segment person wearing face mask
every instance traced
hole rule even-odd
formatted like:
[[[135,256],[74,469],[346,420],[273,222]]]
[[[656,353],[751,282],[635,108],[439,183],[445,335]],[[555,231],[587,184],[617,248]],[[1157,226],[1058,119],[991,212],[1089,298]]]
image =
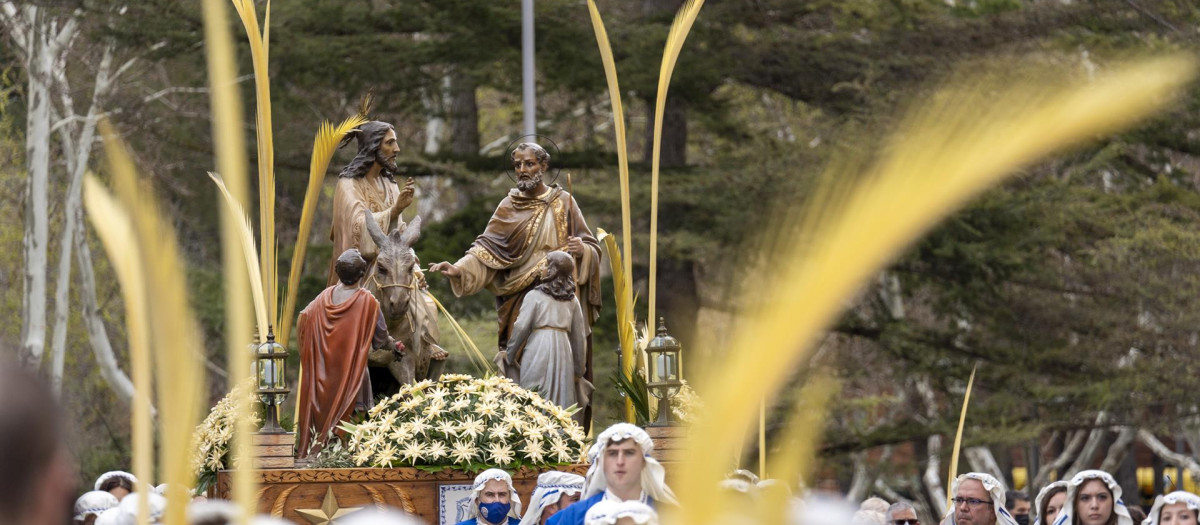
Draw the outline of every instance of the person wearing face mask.
[[[1200,516],[1200,496],[1184,491],[1177,491],[1164,495],[1158,496],[1143,525],[1196,525]]]
[[[1054,523],[1066,500],[1066,494],[1068,482],[1064,480],[1060,480],[1049,484],[1041,489],[1035,499],[1034,509],[1038,513],[1033,525],[1050,525]]]
[[[1005,488],[1000,481],[988,474],[973,472],[961,475],[953,481],[951,486],[952,504],[941,525],[1016,525],[1016,521],[1005,507]]]
[[[1121,499],[1122,489],[1113,477],[1106,472],[1098,470],[1087,470],[1078,473],[1069,481],[1066,494],[1066,504],[1057,517],[1053,525],[1133,525],[1132,519],[1125,505]]]
[[[1031,507],[1028,495],[1021,491],[1011,490],[1006,491],[1006,503],[1005,507],[1016,521],[1018,525],[1029,525]]]
[[[468,506],[468,511],[472,517],[456,525],[519,525],[522,505],[513,485],[511,476],[505,471],[498,469],[489,469],[481,473],[475,478],[472,492]]]

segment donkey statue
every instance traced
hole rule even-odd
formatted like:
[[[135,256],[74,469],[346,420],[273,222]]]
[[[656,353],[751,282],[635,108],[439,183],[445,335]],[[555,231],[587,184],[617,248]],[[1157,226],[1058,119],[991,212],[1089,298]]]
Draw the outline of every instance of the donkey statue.
[[[378,255],[372,263],[364,282],[364,287],[374,295],[379,302],[390,336],[404,345],[404,351],[378,350],[371,352],[368,362],[374,394],[389,396],[398,391],[399,386],[427,379],[436,380],[441,374],[448,354],[438,344],[437,309],[431,298],[427,297],[425,282],[416,271],[418,260],[412,248],[420,236],[421,220],[419,216],[406,225],[401,222],[393,232],[385,234],[368,211],[364,210],[365,224],[372,239],[378,247]]]

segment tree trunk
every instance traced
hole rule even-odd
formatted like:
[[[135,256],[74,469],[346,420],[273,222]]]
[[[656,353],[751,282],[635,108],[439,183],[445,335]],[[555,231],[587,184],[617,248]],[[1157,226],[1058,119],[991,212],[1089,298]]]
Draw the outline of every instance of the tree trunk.
[[[1039,490],[1042,486],[1046,485],[1052,473],[1063,468],[1070,463],[1078,451],[1083,445],[1086,438],[1090,433],[1087,431],[1077,431],[1071,436],[1069,440],[1064,436],[1064,438],[1067,442],[1062,453],[1055,459],[1041,468],[1032,482],[1033,486]],[[1066,476],[1059,475],[1059,479],[1065,479]]]
[[[422,101],[427,121],[425,126],[426,140],[424,150],[425,155],[437,155],[441,150],[446,133],[445,102],[449,88],[450,80],[449,76],[443,76],[438,86],[422,91]]]
[[[54,58],[49,36],[42,32],[47,24],[44,14],[35,6],[24,6],[22,11],[34,32],[28,37],[29,47],[25,50],[28,81],[26,152],[28,179],[25,190],[25,218],[23,244],[24,282],[22,317],[22,359],[29,367],[40,368],[45,342],[47,301],[46,297],[48,226],[48,197],[50,126],[50,81]]]
[[[39,7],[31,5],[17,6],[13,1],[0,2],[0,22],[10,35],[20,55],[28,77],[26,127],[26,160],[28,167],[28,181],[24,189],[25,217],[23,244],[24,282],[22,306],[21,359],[30,368],[40,368],[45,346],[46,328],[49,206],[48,197],[50,164],[51,104],[50,100],[54,70],[63,68],[61,57],[69,48],[76,34],[77,19],[70,17],[61,22],[50,17]]]
[[[660,159],[660,167],[664,168],[681,167],[686,165],[687,126],[686,103],[678,97],[668,96],[664,110]],[[654,131],[655,101],[652,99],[647,101],[647,123],[644,156],[643,161],[648,163],[652,160]]]
[[[1094,458],[1107,434],[1107,429],[1101,427],[1108,422],[1109,418],[1108,414],[1102,411],[1097,415],[1096,422],[1096,428],[1091,431],[1083,448],[1075,461],[1062,477],[1064,479],[1069,478],[1079,471],[1091,468]]]
[[[77,222],[82,222],[81,191],[83,176],[87,169],[91,150],[94,143],[100,99],[108,92],[110,85],[110,71],[112,60],[112,47],[106,45],[98,68],[90,106],[77,142],[73,138],[74,125],[62,125],[59,132],[71,179],[66,198],[59,254],[59,265],[55,293],[55,309],[51,353],[51,378],[54,391],[60,394],[64,366],[67,328],[69,321],[69,292],[72,254]],[[65,77],[60,70],[60,85],[62,89],[63,117],[68,120],[75,116]]]
[[[1108,472],[1114,472],[1123,461],[1125,457],[1128,453],[1137,433],[1137,428],[1130,426],[1122,427],[1113,443],[1109,447],[1106,455],[1099,469]]]
[[[866,452],[859,452],[852,455],[854,472],[850,487],[847,492],[846,499],[851,502],[858,504],[867,497],[870,488],[873,483],[873,478],[867,467],[865,459]]]
[[[998,464],[992,452],[986,447],[970,447],[963,451],[968,463],[971,467],[973,471],[978,472],[986,473],[992,476],[1008,485],[1008,478]]]
[[[476,99],[476,91],[477,85],[474,79],[456,69],[451,75],[450,84],[450,124],[452,136],[451,145],[451,151],[456,155],[478,155],[480,148],[479,125],[479,114]]]

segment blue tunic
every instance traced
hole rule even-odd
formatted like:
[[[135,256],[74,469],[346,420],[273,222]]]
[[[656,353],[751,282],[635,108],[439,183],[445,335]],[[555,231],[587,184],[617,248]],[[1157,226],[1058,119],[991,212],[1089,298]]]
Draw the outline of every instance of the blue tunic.
[[[455,525],[484,525],[482,524],[477,524],[477,518],[473,518],[460,522]],[[516,518],[509,516],[505,525],[520,525],[520,520]]]
[[[547,525],[583,525],[588,510],[603,499],[605,493],[601,492],[588,498],[579,501],[556,513],[547,520]],[[651,498],[647,503],[651,508],[655,508],[657,503]]]

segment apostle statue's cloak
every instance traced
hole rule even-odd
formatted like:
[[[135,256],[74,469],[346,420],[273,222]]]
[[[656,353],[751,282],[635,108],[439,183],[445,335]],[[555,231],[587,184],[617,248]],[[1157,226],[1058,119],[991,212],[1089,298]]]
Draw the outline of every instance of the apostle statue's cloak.
[[[365,224],[364,210],[369,210],[382,231],[386,233],[395,229],[402,220],[398,217],[393,221],[390,216],[390,210],[399,198],[400,189],[397,183],[382,174],[374,175],[369,174],[359,177],[339,177],[335,189],[333,201],[333,216],[330,237],[333,244],[333,256],[328,269],[327,286],[332,286],[339,281],[333,267],[337,257],[347,249],[356,248],[369,263],[378,255],[378,249],[370,236]]]
[[[339,304],[333,304],[333,286],[325,290],[300,313],[297,325],[302,375],[300,385],[296,431],[298,436],[296,453],[299,458],[305,458],[313,441],[323,443],[329,433],[341,422],[349,419],[357,403],[370,405],[370,384],[365,379],[367,358],[375,340],[380,316],[380,306],[372,294],[361,287]]]
[[[568,237],[579,237],[584,245],[583,255],[575,258],[577,293],[587,326],[588,344],[585,379],[592,380],[590,325],[598,318],[601,305],[599,244],[587,225],[577,203],[569,193],[556,185],[551,185],[543,195],[529,197],[517,189],[512,189],[496,208],[483,234],[479,235],[463,257],[454,264],[462,274],[449,278],[453,292],[460,298],[487,289],[496,295],[498,318],[498,349],[505,349],[525,295],[537,281],[546,266],[545,256],[552,251],[567,251]]]

